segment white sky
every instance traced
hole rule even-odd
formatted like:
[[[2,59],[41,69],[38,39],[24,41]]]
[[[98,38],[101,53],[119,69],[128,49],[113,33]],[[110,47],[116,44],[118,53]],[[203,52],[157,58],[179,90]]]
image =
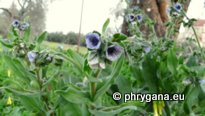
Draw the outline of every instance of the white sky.
[[[81,4],[82,0],[61,0],[57,1],[57,0],[50,5],[49,6],[49,10],[47,14],[47,27],[46,27],[48,31],[62,31],[65,33],[69,32],[70,31],[78,32],[79,30],[80,20]],[[103,24],[108,17],[110,17],[110,9],[117,4],[119,0],[84,0],[84,7],[82,25],[82,32],[85,33],[86,33],[90,31],[96,30],[100,31]]]
[[[77,32],[79,31],[81,4],[82,0],[57,0],[50,4],[49,3],[46,21],[46,30],[49,32],[61,31],[65,33],[72,31]],[[114,26],[115,25],[114,21],[114,17],[110,14],[111,9],[115,8],[117,3],[121,0],[84,0],[84,9],[83,14],[82,29],[82,33],[86,33],[90,32],[94,30],[101,31],[102,26],[105,21],[107,18],[111,18],[111,22],[110,26]],[[191,17],[198,19],[205,19],[205,10],[204,6],[205,0],[192,0],[191,5],[190,3],[190,8],[188,11],[188,16]],[[0,7],[4,7],[8,8],[11,5],[12,1],[17,1],[15,0],[0,0]]]

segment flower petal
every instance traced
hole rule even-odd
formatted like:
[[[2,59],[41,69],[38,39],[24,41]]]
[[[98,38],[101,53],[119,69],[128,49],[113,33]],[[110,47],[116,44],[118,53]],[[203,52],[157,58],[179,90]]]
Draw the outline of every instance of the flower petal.
[[[87,48],[92,49],[98,49],[100,47],[101,43],[100,36],[96,33],[90,33],[86,35],[86,44]]]
[[[118,59],[121,55],[123,50],[120,46],[116,45],[112,45],[108,47],[106,51],[106,58],[111,61],[114,61]]]
[[[33,63],[35,60],[37,56],[37,54],[35,52],[31,51],[27,53],[27,56],[30,62]]]

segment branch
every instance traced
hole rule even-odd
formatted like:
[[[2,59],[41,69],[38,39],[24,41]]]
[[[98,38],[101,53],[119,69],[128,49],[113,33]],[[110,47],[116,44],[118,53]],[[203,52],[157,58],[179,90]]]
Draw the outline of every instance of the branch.
[[[12,13],[7,9],[5,8],[0,8],[2,10],[8,13],[10,17],[12,17]]]
[[[20,1],[21,0],[16,0],[18,1],[18,3],[23,10],[23,6]]]

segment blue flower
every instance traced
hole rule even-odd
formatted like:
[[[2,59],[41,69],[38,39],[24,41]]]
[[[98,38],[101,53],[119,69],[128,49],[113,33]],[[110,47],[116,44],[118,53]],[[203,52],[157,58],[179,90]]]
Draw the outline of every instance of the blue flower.
[[[37,54],[35,52],[31,51],[27,53],[27,56],[30,62],[33,63],[35,60],[37,56]]]
[[[133,14],[129,14],[128,17],[129,22],[131,22],[135,21],[135,16]]]
[[[22,23],[19,27],[20,32],[21,31],[24,31],[29,28],[29,24],[27,23]]]
[[[145,47],[144,50],[147,54],[148,53],[151,51],[151,47]]]
[[[177,12],[180,12],[182,9],[182,5],[180,3],[176,3],[174,7]]]
[[[200,81],[199,79],[199,83],[204,84],[205,83],[205,79],[201,79]]]
[[[123,49],[119,46],[115,45],[111,45],[110,47],[109,45],[106,51],[106,58],[111,61],[115,61],[116,60],[121,56]]]
[[[101,41],[100,36],[96,33],[90,33],[86,35],[86,44],[87,48],[92,49],[99,49],[100,45],[101,45]]]
[[[142,14],[138,14],[136,17],[138,22],[140,22],[138,23],[142,22],[143,18]]]
[[[15,20],[12,22],[12,26],[15,28],[18,28],[20,25],[20,21],[19,20]]]

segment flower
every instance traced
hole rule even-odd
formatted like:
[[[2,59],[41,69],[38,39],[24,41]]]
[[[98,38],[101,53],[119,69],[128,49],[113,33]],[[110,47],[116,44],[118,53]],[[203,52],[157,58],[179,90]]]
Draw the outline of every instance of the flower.
[[[19,44],[21,48],[25,48],[26,44],[25,43],[21,43]]]
[[[135,21],[135,16],[133,14],[129,14],[128,17],[129,22],[131,22]]]
[[[177,12],[180,12],[182,9],[182,5],[180,3],[176,3],[174,7]]]
[[[7,100],[7,103],[5,104],[10,105],[12,104],[12,98],[9,96]]]
[[[48,55],[46,58],[46,61],[50,63],[51,61],[52,63],[53,57],[52,55]]]
[[[138,14],[136,17],[138,22],[140,22],[138,23],[142,22],[143,18],[142,14]]]
[[[201,79],[200,81],[199,79],[199,83],[204,84],[205,83],[205,79]]]
[[[15,28],[18,28],[20,25],[20,21],[19,20],[15,20],[12,22],[12,26]]]
[[[144,50],[147,54],[148,53],[151,51],[151,47],[145,47]]]
[[[28,30],[29,24],[27,23],[22,23],[19,27],[20,32],[21,31],[25,31],[27,28]]]
[[[30,62],[33,63],[35,60],[37,56],[37,54],[35,52],[31,51],[27,53],[27,56]]]
[[[122,48],[120,46],[116,45],[112,45],[108,46],[108,47],[106,51],[106,58],[111,61],[115,61],[116,60],[121,56],[122,52]]]
[[[86,35],[86,44],[87,48],[92,49],[98,49],[100,47],[101,43],[100,36],[96,33],[90,33]]]
[[[97,69],[98,68],[99,60],[99,56],[98,58],[97,53],[93,52],[91,52],[90,54],[89,52],[88,58],[88,62],[89,66],[93,69]]]

